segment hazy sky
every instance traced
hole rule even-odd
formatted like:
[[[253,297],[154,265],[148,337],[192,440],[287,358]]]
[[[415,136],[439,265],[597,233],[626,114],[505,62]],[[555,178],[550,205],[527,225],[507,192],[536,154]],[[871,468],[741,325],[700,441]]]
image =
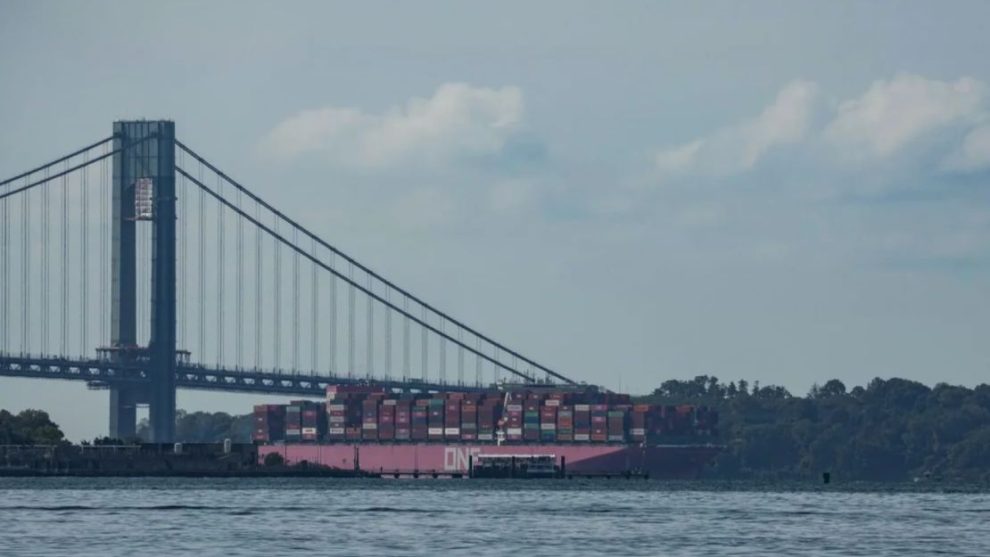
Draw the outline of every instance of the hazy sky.
[[[877,376],[974,385],[990,377],[990,24],[987,2],[540,2],[450,3],[210,2],[43,2],[2,0],[0,4],[0,176],[6,177],[108,134],[114,118],[172,118],[181,138],[278,206],[369,265],[493,336],[578,379],[644,393],[666,379],[702,374],[784,385],[797,394],[834,376],[855,385]],[[75,439],[106,430],[106,395],[79,384],[0,379],[0,408],[47,407]],[[259,397],[179,392],[180,407],[244,412]]]

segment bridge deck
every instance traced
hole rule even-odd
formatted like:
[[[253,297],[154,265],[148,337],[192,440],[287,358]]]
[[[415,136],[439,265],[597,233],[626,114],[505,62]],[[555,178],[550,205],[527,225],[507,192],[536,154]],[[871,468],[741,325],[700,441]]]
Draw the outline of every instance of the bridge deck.
[[[412,391],[455,391],[464,392],[488,390],[490,386],[443,383],[407,379],[351,377],[312,373],[277,370],[221,369],[191,364],[179,364],[177,371],[177,388],[270,394],[277,395],[324,396],[327,386],[338,384],[374,384],[391,390]],[[122,364],[100,359],[83,360],[44,356],[20,356],[0,354],[0,376],[84,381],[97,385],[132,384],[147,384],[149,380],[146,370],[139,363]]]

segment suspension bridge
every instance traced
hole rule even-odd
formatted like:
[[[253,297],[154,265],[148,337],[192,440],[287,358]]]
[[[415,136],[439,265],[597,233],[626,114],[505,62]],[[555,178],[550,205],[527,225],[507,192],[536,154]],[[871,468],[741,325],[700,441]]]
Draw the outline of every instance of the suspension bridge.
[[[84,381],[90,388],[109,390],[109,436],[128,439],[136,433],[137,406],[147,405],[153,442],[173,442],[177,388],[311,396],[321,396],[329,384],[377,384],[389,389],[413,391],[480,390],[500,382],[574,384],[573,380],[497,341],[378,274],[283,213],[176,138],[172,121],[119,121],[110,136],[0,182],[0,376]]]

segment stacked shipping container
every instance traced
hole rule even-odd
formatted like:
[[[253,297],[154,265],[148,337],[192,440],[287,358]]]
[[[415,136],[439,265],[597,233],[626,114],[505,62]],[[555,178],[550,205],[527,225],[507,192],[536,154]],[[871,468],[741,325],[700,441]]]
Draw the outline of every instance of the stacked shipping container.
[[[513,392],[425,394],[394,395],[375,388],[330,387],[325,405],[309,401],[294,401],[287,405],[259,405],[254,408],[253,440],[260,442],[337,442],[360,441],[389,443],[398,442],[427,442],[590,443],[638,443],[681,436],[714,436],[717,430],[718,413],[706,407],[631,405],[627,396],[592,392]]]
[[[282,405],[256,405],[254,408],[254,419],[253,424],[252,439],[259,442],[276,441],[284,440],[286,428],[286,407]]]

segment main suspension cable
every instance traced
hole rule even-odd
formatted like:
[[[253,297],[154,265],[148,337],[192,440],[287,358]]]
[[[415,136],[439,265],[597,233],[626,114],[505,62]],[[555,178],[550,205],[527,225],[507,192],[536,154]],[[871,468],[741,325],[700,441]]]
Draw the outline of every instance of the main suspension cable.
[[[69,160],[81,154],[113,140],[116,137],[112,135],[108,137],[93,143],[70,153],[52,161],[7,179],[0,181],[0,188],[23,178],[28,177],[41,171],[46,170],[58,164]]]
[[[58,161],[60,162],[64,161],[66,168],[58,173],[52,174],[34,182],[27,183],[19,188],[9,189],[6,193],[0,194],[0,200],[16,195],[57,179],[62,178],[75,171],[98,162],[106,159],[116,154],[141,144],[153,138],[157,137],[157,134],[151,134],[142,138],[129,143],[121,147],[105,153],[86,162],[78,164],[68,168],[68,157],[64,157]],[[15,179],[8,179],[1,183],[0,185],[5,185],[12,182]],[[21,174],[20,177],[29,176],[31,174]],[[49,163],[48,167],[53,166]]]
[[[180,141],[176,140],[176,145],[223,177],[229,183],[239,189],[270,211],[278,217],[293,225],[328,249],[380,282],[384,283],[401,294],[409,297],[451,324],[462,328],[466,331],[483,339],[486,343],[499,347],[502,351],[506,352],[566,383],[575,384],[576,382],[525,356],[507,347],[458,320],[443,312],[365,266],[353,258],[326,242],[292,219],[282,213],[216,167]]]
[[[177,172],[182,173],[201,189],[234,211],[239,212],[255,226],[260,227],[276,241],[276,246],[280,243],[297,253],[319,265],[319,266],[349,283],[352,287],[380,303],[384,304],[386,300],[350,277],[344,275],[324,262],[318,260],[274,229],[243,213],[230,202],[217,194],[202,182],[193,177],[181,168],[176,168]],[[393,305],[392,307],[414,321],[438,335],[444,340],[463,346],[470,352],[491,361],[491,357],[477,351],[473,348],[465,345],[441,330],[418,318],[397,308]],[[533,378],[518,370],[516,366],[510,367],[500,364],[512,373],[529,381],[533,381]],[[353,270],[353,263],[350,269]]]

